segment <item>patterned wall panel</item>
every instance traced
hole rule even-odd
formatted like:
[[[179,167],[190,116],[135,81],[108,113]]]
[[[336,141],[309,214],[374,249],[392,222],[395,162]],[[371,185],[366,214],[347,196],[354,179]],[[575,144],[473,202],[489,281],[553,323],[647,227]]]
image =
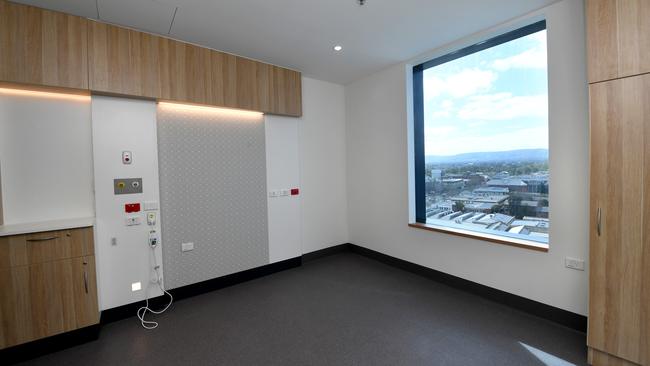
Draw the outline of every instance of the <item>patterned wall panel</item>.
[[[269,259],[266,187],[265,136],[263,115],[254,113],[160,103],[157,114],[160,186],[163,250],[165,283],[170,289],[267,264]],[[193,242],[195,250],[181,253],[181,243]]]

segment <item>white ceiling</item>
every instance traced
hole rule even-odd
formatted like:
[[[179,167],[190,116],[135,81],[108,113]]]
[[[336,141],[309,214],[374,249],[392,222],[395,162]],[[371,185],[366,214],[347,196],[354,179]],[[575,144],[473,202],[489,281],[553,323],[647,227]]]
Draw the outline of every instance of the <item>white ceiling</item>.
[[[365,6],[359,6],[356,0],[13,0],[18,2],[61,11],[165,35],[231,53],[302,71],[307,76],[342,84],[346,84],[401,61],[552,3],[556,0],[367,0]],[[343,46],[343,52],[335,52],[331,49],[336,43]]]

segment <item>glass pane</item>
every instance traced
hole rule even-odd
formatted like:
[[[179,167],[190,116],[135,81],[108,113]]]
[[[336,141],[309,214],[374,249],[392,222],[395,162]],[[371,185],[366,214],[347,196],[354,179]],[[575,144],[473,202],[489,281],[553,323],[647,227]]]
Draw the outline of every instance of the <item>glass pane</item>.
[[[424,70],[423,77],[425,152],[425,188],[427,223],[547,243],[549,228],[548,113],[546,29],[473,54]]]

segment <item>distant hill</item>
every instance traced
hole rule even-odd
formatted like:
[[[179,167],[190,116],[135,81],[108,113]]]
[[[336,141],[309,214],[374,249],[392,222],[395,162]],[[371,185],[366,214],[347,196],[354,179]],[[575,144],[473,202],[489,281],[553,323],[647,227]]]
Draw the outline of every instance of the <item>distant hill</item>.
[[[449,156],[434,156],[436,155],[425,156],[425,163],[442,164],[473,163],[506,162],[535,162],[548,160],[548,149],[521,149],[519,150],[488,152],[483,152],[467,153]]]

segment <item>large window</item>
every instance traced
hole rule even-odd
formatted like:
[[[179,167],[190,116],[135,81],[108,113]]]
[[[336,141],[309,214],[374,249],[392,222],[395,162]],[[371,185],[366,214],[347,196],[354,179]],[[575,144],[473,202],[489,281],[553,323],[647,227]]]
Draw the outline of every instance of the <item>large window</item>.
[[[476,236],[508,243],[525,244],[543,248],[548,245],[549,229],[548,113],[546,23],[542,21],[416,66],[413,71],[414,82],[416,222],[429,228],[464,235]]]

